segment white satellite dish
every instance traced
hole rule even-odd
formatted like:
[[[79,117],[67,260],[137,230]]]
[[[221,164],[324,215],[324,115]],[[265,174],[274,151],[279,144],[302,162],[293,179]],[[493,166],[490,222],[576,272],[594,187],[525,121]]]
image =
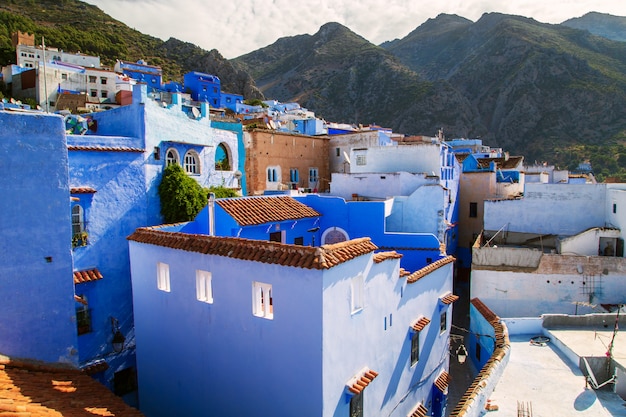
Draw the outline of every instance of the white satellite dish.
[[[192,106],[192,110],[191,110],[194,117],[194,118],[198,119],[200,115],[200,113],[198,109],[199,108],[193,107]]]
[[[235,174],[233,174],[236,179],[241,179],[242,175],[242,172],[238,170],[233,173]]]
[[[343,151],[343,153],[344,161],[349,164],[351,164],[350,158],[349,157],[346,151]]]

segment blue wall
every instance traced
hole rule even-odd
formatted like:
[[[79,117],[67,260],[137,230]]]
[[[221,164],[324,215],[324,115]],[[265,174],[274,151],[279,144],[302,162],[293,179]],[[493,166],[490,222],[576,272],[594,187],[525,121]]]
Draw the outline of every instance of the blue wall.
[[[3,161],[0,185],[2,195],[0,229],[0,329],[0,353],[17,358],[27,358],[50,362],[78,363],[76,326],[74,313],[71,243],[71,225],[67,160],[68,162],[63,117],[38,113],[13,113],[0,111],[0,152]]]
[[[395,250],[404,255],[401,261],[402,267],[410,271],[414,271],[420,269],[429,263],[441,258],[438,239],[434,235],[427,233],[386,233],[385,228],[385,202],[375,202],[371,201],[365,202],[351,201],[347,202],[342,198],[310,194],[304,197],[296,197],[297,200],[313,208],[322,214],[319,225],[320,229],[319,234],[316,238],[316,242],[322,243],[320,239],[323,232],[329,228],[338,227],[347,231],[349,239],[364,237],[370,237],[375,244],[384,250]]]
[[[293,410],[306,410],[307,415],[321,415],[321,308],[320,271],[284,267],[139,244],[131,241],[130,248],[132,262],[133,288],[141,410],[149,417],[184,415],[193,416],[243,416],[247,415],[278,416],[293,415]],[[255,279],[273,285],[274,315],[273,320],[252,316],[252,283]],[[197,268],[212,272],[213,304],[197,301],[195,278]],[[171,292],[157,290],[156,262],[167,262],[170,268]]]

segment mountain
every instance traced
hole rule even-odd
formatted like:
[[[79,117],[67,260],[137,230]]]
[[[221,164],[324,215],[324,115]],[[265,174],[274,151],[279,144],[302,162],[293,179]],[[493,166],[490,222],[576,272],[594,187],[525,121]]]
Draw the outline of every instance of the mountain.
[[[398,61],[392,54],[366,40],[338,23],[329,23],[322,26],[316,34],[283,38],[269,46],[234,59],[234,65],[250,73],[265,96],[283,101],[296,101],[330,121],[359,124],[381,123],[403,133],[425,133],[433,136],[443,123],[456,131],[463,131],[478,116],[468,101],[446,82],[433,83],[419,76]]]
[[[624,168],[617,161],[626,161],[626,148],[622,145],[626,135],[626,119],[622,116],[626,103],[626,44],[595,36],[588,32],[559,25],[543,24],[532,19],[489,12],[475,22],[453,15],[441,15],[424,23],[404,38],[385,43],[378,47],[337,23],[326,24],[314,35],[303,35],[280,39],[273,44],[233,60],[233,64],[250,72],[265,96],[284,101],[297,101],[332,121],[382,124],[404,134],[433,134],[436,127],[443,127],[447,137],[481,137],[486,145],[501,147],[532,160],[545,160],[574,169],[582,158],[602,163],[597,171],[615,172]]]
[[[604,37],[608,39],[619,41],[626,42],[626,17],[613,16],[608,14],[594,12],[590,12],[579,18],[575,18],[569,19],[563,22],[562,25],[577,29],[586,30],[593,34]]]
[[[171,38],[165,42],[157,38],[143,34],[110,17],[95,6],[76,0],[1,0],[0,5],[0,66],[15,62],[15,50],[11,44],[11,34],[19,30],[34,34],[37,42],[41,42],[42,35],[47,45],[71,52],[81,52],[91,55],[100,56],[102,64],[112,67],[117,59],[135,62],[140,59],[162,68],[164,79],[181,81],[184,74],[191,71],[196,71],[210,73],[218,76],[222,82],[222,89],[228,92],[242,94],[247,98],[261,98],[262,94],[256,87],[253,79],[247,74],[237,70],[216,50],[206,51],[194,45]]]

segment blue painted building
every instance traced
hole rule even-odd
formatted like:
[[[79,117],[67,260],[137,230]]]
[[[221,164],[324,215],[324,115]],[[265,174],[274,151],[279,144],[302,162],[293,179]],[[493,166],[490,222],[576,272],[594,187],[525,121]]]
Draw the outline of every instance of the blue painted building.
[[[70,188],[68,174],[68,154],[62,117],[35,112],[14,112],[0,109],[0,152],[3,162],[0,184],[2,195],[0,229],[0,296],[0,354],[12,357],[48,362],[61,362],[77,365],[79,361],[73,296],[70,201]]]
[[[119,60],[117,60],[114,68],[116,72],[126,75],[142,83],[145,83],[150,89],[161,90],[162,88],[162,69],[157,66],[148,65],[142,59],[135,63]]]
[[[194,222],[151,229],[138,229],[129,239],[135,312],[139,386],[142,411],[149,417],[177,415],[294,415],[306,409],[306,414],[320,416],[369,415],[405,416],[420,411],[436,416],[445,416],[451,304],[458,298],[451,293],[453,258],[438,254],[431,264],[412,271],[400,266],[402,254],[394,251],[377,252],[379,248],[369,237],[354,238],[321,246],[308,246],[325,234],[340,231],[338,227],[326,231],[326,218],[332,225],[340,216],[362,214],[357,203],[349,211],[334,213],[340,198],[317,203],[330,211],[324,212],[285,196],[218,200]],[[351,226],[341,223],[356,237],[359,229],[356,218]],[[239,237],[211,236],[200,233],[202,229]],[[380,214],[377,208],[360,203],[360,209]]]
[[[186,89],[188,89],[191,94],[193,100],[200,101],[206,101],[213,107],[219,107],[221,102],[221,81],[217,76],[194,71],[184,74],[184,84]]]

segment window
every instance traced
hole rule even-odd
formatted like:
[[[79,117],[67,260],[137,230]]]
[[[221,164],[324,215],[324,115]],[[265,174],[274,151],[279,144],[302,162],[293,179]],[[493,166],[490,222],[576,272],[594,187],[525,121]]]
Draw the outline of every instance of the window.
[[[318,181],[318,169],[316,168],[310,168],[309,171],[309,182],[312,183],[317,183]]]
[[[363,309],[363,295],[364,279],[362,275],[357,275],[359,276],[353,278],[351,284],[351,310],[353,314]]]
[[[106,90],[102,90],[101,93],[101,98],[107,98],[108,96],[108,92]]]
[[[103,77],[101,77],[100,80],[100,84],[102,85],[106,85],[107,83],[107,78]]]
[[[79,234],[85,230],[84,219],[84,213],[83,209],[79,204],[75,204],[72,208],[72,234],[74,235]]]
[[[196,270],[196,288],[197,300],[208,303],[213,303],[212,288],[212,275],[210,272],[201,270]]]
[[[166,292],[170,292],[170,278],[169,265],[164,263],[159,262],[157,265],[157,285],[158,289]]]
[[[476,354],[476,358],[479,363],[481,359],[481,347],[480,343],[476,342],[475,346]]]
[[[278,182],[279,180],[277,169],[273,167],[268,167],[267,170],[267,181],[270,182]]]
[[[612,208],[612,212],[615,214],[617,211],[617,204],[615,203],[613,203]]]
[[[352,397],[350,401],[350,417],[363,417],[363,392],[360,392]]]
[[[89,76],[89,83],[96,83],[97,81],[97,77],[95,76]]]
[[[253,290],[253,314],[258,317],[262,317],[268,319],[273,319],[273,307],[272,290],[272,286],[269,284],[258,282],[252,282]]]
[[[304,245],[304,238],[302,237],[298,237],[294,238],[294,245]]]
[[[336,148],[336,156],[339,157],[340,157],[341,152],[340,148]]]
[[[122,396],[129,393],[133,392],[137,390],[137,380],[136,371],[134,367],[130,367],[114,373],[114,393],[119,396]]]
[[[63,80],[67,80],[68,78],[68,77],[67,73],[62,73],[61,75],[61,79]]]
[[[220,143],[216,149],[215,158],[215,170],[226,171],[232,170],[230,165],[228,149],[224,143]]]
[[[278,242],[282,242],[282,231],[278,231],[276,232],[271,232],[269,237],[269,241]]]
[[[356,164],[362,166],[366,165],[366,155],[357,155],[356,158]]]
[[[86,334],[92,332],[92,324],[90,310],[85,306],[81,306],[76,309],[76,315],[77,329],[78,335]]]
[[[440,319],[440,334],[445,332],[447,328],[447,311],[443,311],[441,314]]]
[[[90,92],[90,96],[96,98],[98,94],[97,95],[98,91],[94,89],[91,89]]]
[[[419,361],[419,355],[420,333],[421,332],[417,331],[412,333],[411,342],[411,366],[415,364]]]
[[[195,151],[191,150],[185,154],[184,165],[184,170],[189,174],[193,174],[195,175],[200,174],[200,168],[198,155]]]
[[[299,171],[297,168],[294,168],[290,169],[290,182],[294,183],[298,183],[299,181]]]
[[[171,148],[167,150],[166,155],[166,166],[168,166],[174,164],[179,164],[179,157],[178,153],[175,149]]]
[[[474,218],[478,217],[477,216],[477,203],[475,202],[470,202],[469,211],[469,217]]]

